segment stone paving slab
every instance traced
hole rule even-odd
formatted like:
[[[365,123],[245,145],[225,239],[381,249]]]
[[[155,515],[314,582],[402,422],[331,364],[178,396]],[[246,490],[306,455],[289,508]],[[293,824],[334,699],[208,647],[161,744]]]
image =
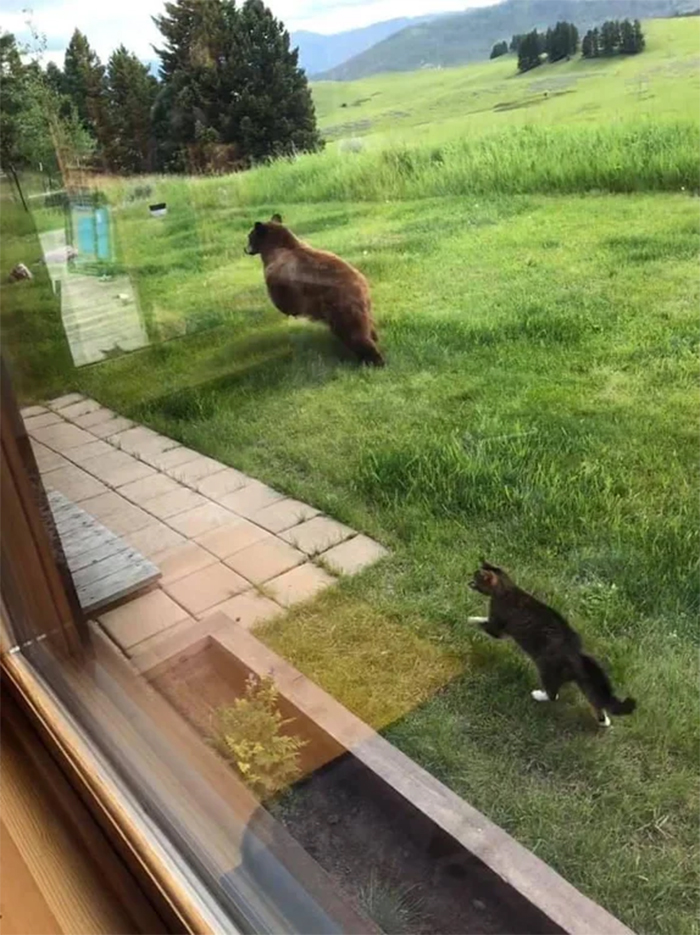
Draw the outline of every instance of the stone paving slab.
[[[89,431],[98,438],[109,438],[134,425],[132,421],[120,416],[115,416],[114,418],[106,419],[98,424],[93,424],[89,427]]]
[[[31,417],[24,419],[27,431],[62,422],[61,417],[57,413],[48,412]]]
[[[336,581],[333,577],[317,566],[310,563],[306,563],[291,570],[268,582],[265,586],[265,590],[279,603],[284,607],[289,607],[296,603],[309,599]]]
[[[322,556],[323,564],[332,572],[338,574],[353,575],[387,555],[388,551],[377,542],[364,535],[357,535],[326,551]]]
[[[49,411],[46,407],[35,405],[33,406],[25,407],[20,410],[22,418],[26,422],[27,419],[31,417],[48,413]]]
[[[80,394],[73,393],[21,411],[45,483],[61,482],[62,492],[160,568],[162,576],[155,590],[103,615],[99,622],[127,655],[139,657],[169,638],[185,646],[190,631],[195,640],[209,614],[220,611],[247,629],[301,601],[309,600],[336,581],[335,575],[352,575],[385,556],[388,551],[374,540],[243,473],[119,415]]]
[[[244,578],[220,563],[216,563],[178,580],[164,585],[164,590],[174,599],[193,615],[199,615],[213,607],[248,589],[250,585]]]
[[[318,516],[281,533],[281,538],[303,551],[308,555],[314,555],[322,553],[338,543],[355,535],[355,531],[344,525],[326,517]]]
[[[278,533],[295,526],[318,515],[319,511],[300,501],[289,498],[279,500],[256,512],[251,517],[251,521],[273,533]]]
[[[255,585],[259,585],[282,574],[305,561],[306,557],[303,553],[275,537],[271,536],[233,554],[225,560],[225,564]]]

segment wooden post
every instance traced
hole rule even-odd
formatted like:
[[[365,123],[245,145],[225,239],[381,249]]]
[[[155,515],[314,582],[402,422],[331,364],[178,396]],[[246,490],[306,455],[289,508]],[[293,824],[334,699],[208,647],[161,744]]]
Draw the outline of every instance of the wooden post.
[[[74,654],[80,652],[88,634],[36,463],[18,408],[4,359],[0,359],[1,403],[0,415],[1,439],[0,486],[2,508],[0,515],[0,554],[2,566],[0,592],[14,643],[22,643],[47,638],[57,649]]]

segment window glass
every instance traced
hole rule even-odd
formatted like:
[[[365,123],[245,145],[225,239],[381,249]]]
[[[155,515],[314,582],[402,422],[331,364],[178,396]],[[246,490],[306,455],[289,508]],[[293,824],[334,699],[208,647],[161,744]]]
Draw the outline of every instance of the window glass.
[[[550,14],[527,4],[350,2],[317,4],[181,0],[111,6],[108,14],[52,0],[28,13],[9,2],[0,19],[0,333],[8,386],[3,388],[3,499],[14,504],[1,530],[9,640],[26,657],[224,919],[245,931],[434,933],[562,931],[577,916],[589,931],[690,931],[697,906],[697,614],[698,610],[697,361],[700,99],[698,18],[690,3],[576,4]]]

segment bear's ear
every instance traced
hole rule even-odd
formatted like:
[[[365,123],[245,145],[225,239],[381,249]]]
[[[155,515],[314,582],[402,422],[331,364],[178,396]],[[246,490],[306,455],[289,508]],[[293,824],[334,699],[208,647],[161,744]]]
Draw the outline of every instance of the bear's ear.
[[[282,222],[282,216],[278,213],[274,213],[276,214],[273,214],[270,220],[275,223],[281,224]]]
[[[264,227],[263,223],[259,222],[261,221],[256,221],[254,225],[254,229],[257,231],[261,231]]]

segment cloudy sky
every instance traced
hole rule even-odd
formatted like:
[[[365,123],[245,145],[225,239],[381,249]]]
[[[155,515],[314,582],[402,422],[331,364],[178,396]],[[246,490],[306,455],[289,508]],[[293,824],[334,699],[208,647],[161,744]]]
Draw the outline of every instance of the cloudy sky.
[[[64,49],[75,27],[85,33],[104,62],[114,48],[122,43],[143,60],[155,59],[151,44],[157,43],[159,35],[150,18],[162,10],[163,0],[56,0],[2,0],[0,12],[0,29],[13,32],[20,38],[27,39],[25,8],[30,7],[34,24],[47,38],[47,58],[62,63]],[[327,34],[360,27],[401,16],[415,16],[430,12],[457,10],[489,4],[495,0],[267,0],[269,6],[290,30],[305,29]]]

